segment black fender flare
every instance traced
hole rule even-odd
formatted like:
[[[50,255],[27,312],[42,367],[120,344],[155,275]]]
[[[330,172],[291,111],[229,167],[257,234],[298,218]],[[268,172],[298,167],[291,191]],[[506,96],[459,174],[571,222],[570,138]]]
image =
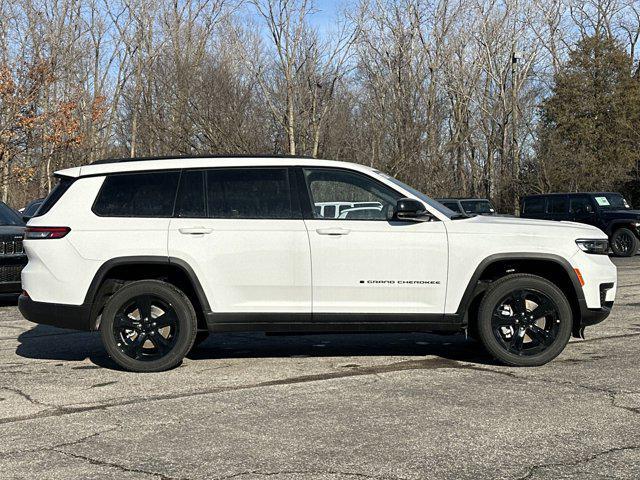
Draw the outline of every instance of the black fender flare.
[[[480,293],[483,289],[479,285],[480,278],[484,272],[491,264],[501,261],[515,261],[522,260],[529,261],[534,260],[549,261],[559,265],[566,271],[573,285],[578,305],[584,304],[585,300],[584,293],[581,285],[576,273],[568,260],[558,255],[535,252],[518,252],[516,253],[502,253],[490,255],[481,261],[474,272],[467,286],[456,311],[456,315],[460,317],[464,317],[476,295]]]
[[[101,286],[108,272],[115,267],[130,265],[162,265],[176,267],[181,270],[187,277],[191,281],[192,285],[205,314],[211,311],[210,305],[200,282],[197,276],[189,264],[185,261],[179,258],[159,256],[125,256],[110,259],[102,264],[98,269],[92,280],[85,296],[84,306],[92,307]],[[94,323],[94,318],[91,318],[91,322]],[[98,312],[92,312],[92,316]]]
[[[633,221],[632,219],[617,219],[611,221],[607,226],[605,232],[609,238],[610,238],[617,229],[621,227],[625,227],[630,229],[636,236],[640,239],[638,230],[634,228],[630,225]]]

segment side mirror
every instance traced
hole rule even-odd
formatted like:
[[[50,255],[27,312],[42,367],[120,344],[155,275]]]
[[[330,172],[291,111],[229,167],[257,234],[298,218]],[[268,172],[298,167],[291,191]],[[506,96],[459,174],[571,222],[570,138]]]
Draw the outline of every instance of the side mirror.
[[[408,198],[402,198],[398,200],[392,216],[393,220],[423,222],[432,220],[432,216],[426,209],[423,203],[417,200]]]

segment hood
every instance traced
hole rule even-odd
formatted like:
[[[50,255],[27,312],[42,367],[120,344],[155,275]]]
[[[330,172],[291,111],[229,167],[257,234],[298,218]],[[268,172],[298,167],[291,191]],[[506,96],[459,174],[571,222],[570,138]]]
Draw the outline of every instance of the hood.
[[[640,210],[620,209],[601,209],[600,212],[603,217],[612,218],[623,218],[636,219],[640,219]]]
[[[493,226],[498,229],[502,227],[509,230],[515,230],[523,233],[535,235],[542,234],[546,231],[555,233],[561,235],[565,234],[569,235],[582,236],[586,238],[607,238],[606,234],[596,227],[582,223],[563,221],[528,219],[517,217],[491,216],[477,216],[464,220],[456,220],[480,227],[488,227]]]

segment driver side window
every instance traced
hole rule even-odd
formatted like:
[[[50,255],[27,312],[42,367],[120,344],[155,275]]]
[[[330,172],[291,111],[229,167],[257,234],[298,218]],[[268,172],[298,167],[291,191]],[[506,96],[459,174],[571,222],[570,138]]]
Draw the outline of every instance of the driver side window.
[[[387,220],[387,213],[402,196],[393,190],[360,173],[334,169],[311,168],[303,170],[306,183],[311,200],[314,219],[370,220]]]

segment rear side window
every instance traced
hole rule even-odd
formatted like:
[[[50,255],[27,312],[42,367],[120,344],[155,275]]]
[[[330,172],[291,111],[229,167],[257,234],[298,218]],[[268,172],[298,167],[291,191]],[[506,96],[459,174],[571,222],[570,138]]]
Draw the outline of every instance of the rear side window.
[[[174,204],[180,174],[176,171],[161,171],[163,172],[123,174],[110,175],[106,178],[94,204],[93,211],[100,216],[133,217],[172,217]]]
[[[441,203],[448,208],[455,212],[461,213],[461,210],[458,203],[456,202],[439,202]]]
[[[65,177],[61,177],[56,185],[49,194],[44,200],[33,216],[36,217],[41,216],[47,213],[63,195],[69,188],[75,180],[74,178]]]
[[[545,207],[545,197],[535,197],[533,198],[529,198],[524,200],[523,213],[529,214],[544,213]]]
[[[253,168],[249,169],[214,169],[207,171],[206,190],[209,218],[256,219],[285,219],[294,218],[292,204],[288,170],[279,168]],[[295,218],[300,218],[299,212]]]
[[[548,198],[547,207],[547,213],[554,214],[564,214],[568,212],[568,197],[564,196],[552,196]]]

